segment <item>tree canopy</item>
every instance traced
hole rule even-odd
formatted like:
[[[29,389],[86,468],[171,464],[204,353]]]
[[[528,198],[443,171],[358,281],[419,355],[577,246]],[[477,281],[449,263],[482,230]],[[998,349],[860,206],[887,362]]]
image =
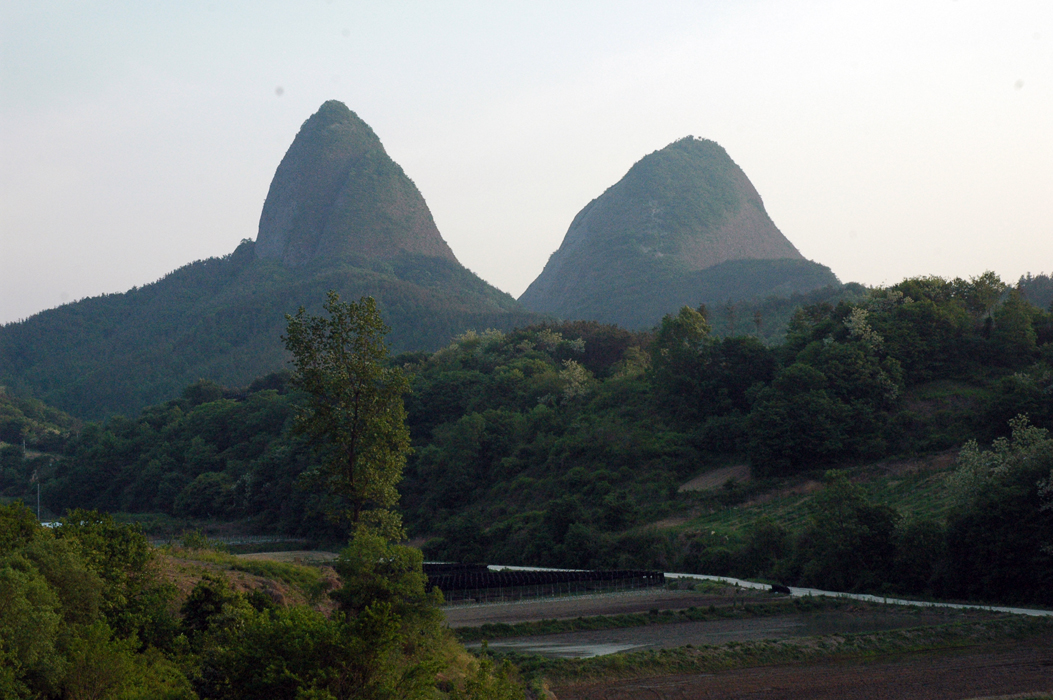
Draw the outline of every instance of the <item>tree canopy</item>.
[[[409,447],[409,432],[405,423],[406,414],[402,398],[409,388],[401,369],[386,366],[387,350],[383,338],[387,331],[373,297],[364,297],[358,302],[341,302],[338,292],[330,291],[324,308],[328,316],[311,316],[301,307],[295,316],[288,317],[288,328],[284,340],[296,366],[291,383],[305,393],[305,401],[295,420],[295,431],[306,435],[322,462],[315,475],[332,498],[331,512],[338,518],[348,518],[354,526],[368,522],[379,527],[391,537],[402,531],[399,518],[389,509],[398,502],[397,484],[401,479]]]

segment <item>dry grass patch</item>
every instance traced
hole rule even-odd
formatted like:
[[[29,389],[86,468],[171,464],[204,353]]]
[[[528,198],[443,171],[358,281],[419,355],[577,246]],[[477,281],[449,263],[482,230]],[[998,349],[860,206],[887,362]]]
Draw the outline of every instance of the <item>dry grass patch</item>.
[[[259,590],[281,606],[304,605],[326,613],[335,609],[335,605],[326,593],[340,586],[339,577],[331,567],[278,561],[266,558],[248,559],[212,550],[169,547],[161,550],[158,555],[158,564],[164,578],[177,588],[177,603],[181,604],[204,575],[222,576],[234,591],[245,593]]]

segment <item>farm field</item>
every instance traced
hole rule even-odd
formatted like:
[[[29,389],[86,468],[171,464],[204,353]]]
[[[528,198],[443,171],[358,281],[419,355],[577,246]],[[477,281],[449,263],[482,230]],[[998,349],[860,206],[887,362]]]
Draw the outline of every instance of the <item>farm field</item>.
[[[729,588],[700,592],[668,590],[444,609],[450,625],[462,628],[493,624],[495,634],[485,636],[490,654],[507,655],[523,668],[543,676],[557,700],[678,700],[690,698],[826,698],[953,699],[1053,697],[1053,686],[1053,624],[1048,620],[976,610],[910,608],[832,599],[790,601],[761,591],[747,593]],[[588,628],[600,616],[625,616],[623,625],[605,629]],[[546,620],[569,631],[545,633]]]
[[[636,591],[500,603],[446,606],[442,609],[449,626],[462,632],[494,624],[494,632],[465,639],[486,639],[490,653],[510,656],[524,672],[540,674],[557,700],[680,700],[688,698],[815,698],[962,699],[1053,698],[1053,622],[983,611],[900,607],[833,599],[790,599],[773,593],[705,582],[692,589],[655,588]],[[281,552],[236,557],[243,562],[285,561],[318,566],[330,556],[306,552]],[[620,618],[610,629],[589,629],[590,621]],[[557,620],[563,630],[547,634],[541,627]]]
[[[881,698],[885,700],[948,700],[1014,697],[1053,697],[1053,640],[1046,637],[1007,645],[973,648],[948,653],[900,655],[872,660],[799,665],[779,665],[697,674],[571,685],[553,685],[551,690],[559,700],[687,700],[723,699],[846,700]]]
[[[822,610],[805,613],[776,615],[755,618],[707,620],[668,623],[617,629],[593,630],[509,638],[496,638],[488,640],[489,649],[496,651],[509,650],[524,653],[536,653],[559,658],[581,658],[627,650],[668,649],[690,645],[718,645],[735,642],[799,638],[835,634],[858,634],[905,628],[946,624],[965,619],[964,615],[939,612],[889,611],[859,608],[846,610]]]

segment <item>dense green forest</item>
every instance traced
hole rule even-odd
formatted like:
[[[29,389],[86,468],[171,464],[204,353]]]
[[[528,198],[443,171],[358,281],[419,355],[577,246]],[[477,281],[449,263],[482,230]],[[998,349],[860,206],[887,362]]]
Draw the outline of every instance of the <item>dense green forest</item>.
[[[588,292],[574,305],[566,304],[553,314],[564,318],[601,320],[635,330],[651,328],[666,313],[681,306],[741,304],[745,306],[758,306],[762,300],[779,299],[797,295],[804,296],[818,289],[823,296],[841,290],[841,284],[829,268],[810,261],[793,259],[758,260],[731,260],[700,270],[685,270],[674,262],[663,259],[646,258],[632,263],[633,278],[621,277],[600,263],[579,275],[593,280]],[[783,332],[784,324],[771,323],[768,335]],[[739,328],[742,333],[753,324],[752,314]],[[618,283],[601,284],[600,280],[609,277],[616,279]]]
[[[1053,276],[1042,274],[1036,276],[1028,273],[1019,279],[1016,287],[1032,305],[1047,309],[1053,307]]]
[[[441,625],[440,596],[426,592],[419,551],[374,537],[355,537],[334,564],[341,584],[324,597],[324,588],[314,592],[315,604],[280,604],[261,589],[237,590],[213,564],[235,558],[215,552],[179,548],[155,549],[138,528],[94,511],[73,510],[54,528],[41,527],[23,505],[0,506],[0,698],[32,698],[156,700],[271,698],[292,700],[310,698],[513,700],[524,696],[510,668],[472,659]],[[295,579],[318,580],[317,570],[273,563],[256,571]],[[181,597],[171,579],[172,571],[192,571],[193,588]],[[327,596],[336,606],[317,604]]]
[[[793,312],[783,343],[769,346],[753,335],[715,335],[722,309],[682,309],[648,333],[588,322],[536,325],[508,332],[466,333],[441,351],[398,355],[391,361],[408,373],[411,389],[406,405],[413,446],[401,490],[406,525],[430,558],[576,567],[648,567],[759,577],[838,588],[894,591],[983,600],[1053,602],[1053,510],[1049,509],[1053,407],[1053,313],[1027,302],[1041,276],[1011,288],[991,273],[971,280],[918,278],[856,296],[807,304]],[[69,434],[43,479],[43,503],[58,512],[73,507],[238,521],[251,530],[307,536],[319,541],[346,541],[346,532],[324,519],[325,499],[300,485],[313,462],[304,442],[287,431],[300,399],[281,372],[237,390],[202,381],[186,387],[179,398],[144,410],[137,418],[113,418]],[[882,460],[948,452],[960,455],[944,490],[951,506],[931,513],[900,512],[866,489],[861,469]],[[824,484],[793,521],[754,519],[739,527],[703,529],[691,513],[735,513],[750,498],[807,480]],[[700,474],[746,462],[753,476],[704,493],[679,491],[682,484]],[[4,495],[19,496],[7,475],[16,474],[24,485],[30,466],[6,451]]]
[[[859,302],[869,294],[868,288],[856,283],[823,286],[808,292],[795,292],[787,294],[760,295],[746,299],[717,296],[715,302],[707,304],[707,321],[712,337],[747,336],[759,339],[766,345],[779,345],[784,342],[789,322],[799,308],[823,303],[835,306],[841,302]],[[733,270],[732,265],[725,270]]]
[[[357,259],[321,260],[296,268],[284,267],[279,261],[257,259],[254,242],[245,240],[231,255],[192,263],[153,283],[124,293],[91,298],[44,311],[27,320],[0,326],[0,380],[11,393],[34,396],[60,409],[86,419],[99,419],[118,413],[133,415],[143,408],[178,395],[182,388],[203,376],[231,386],[243,386],[262,375],[282,368],[288,359],[279,338],[284,329],[284,317],[302,305],[317,313],[328,289],[335,289],[349,299],[371,293],[378,301],[392,330],[389,342],[395,350],[416,349],[436,350],[467,328],[510,328],[536,321],[539,317],[521,309],[511,297],[497,290],[454,261],[407,254],[382,262]]]

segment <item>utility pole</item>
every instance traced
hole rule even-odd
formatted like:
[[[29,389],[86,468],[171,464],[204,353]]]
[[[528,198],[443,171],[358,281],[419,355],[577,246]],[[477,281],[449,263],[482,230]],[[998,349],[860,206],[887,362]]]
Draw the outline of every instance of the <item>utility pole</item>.
[[[37,514],[38,524],[40,521],[40,487],[39,476],[35,468],[31,479],[31,483],[36,483],[37,487]],[[26,443],[24,435],[22,441],[22,460],[24,464],[26,460]]]

